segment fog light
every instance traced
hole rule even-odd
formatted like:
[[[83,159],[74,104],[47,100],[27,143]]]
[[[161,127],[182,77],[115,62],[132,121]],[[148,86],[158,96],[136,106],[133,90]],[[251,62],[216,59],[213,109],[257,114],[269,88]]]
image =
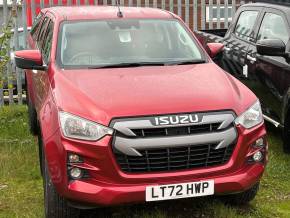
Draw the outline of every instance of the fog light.
[[[74,163],[81,162],[81,161],[80,157],[76,154],[69,154],[68,157],[70,163]]]
[[[70,175],[72,179],[80,179],[82,176],[82,170],[79,168],[72,168],[70,171]]]
[[[261,151],[257,151],[253,156],[253,160],[256,162],[258,162],[262,161],[263,157],[263,155]]]
[[[256,146],[261,147],[265,146],[264,141],[264,139],[262,138],[260,138],[256,140],[255,145]]]

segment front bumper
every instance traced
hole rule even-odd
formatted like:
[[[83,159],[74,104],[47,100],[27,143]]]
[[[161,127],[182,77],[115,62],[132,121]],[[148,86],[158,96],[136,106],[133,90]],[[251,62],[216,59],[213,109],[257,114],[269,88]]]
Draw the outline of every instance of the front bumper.
[[[94,182],[80,181],[76,181],[68,185],[68,193],[67,197],[76,201],[80,202],[84,202],[101,206],[106,206],[130,203],[145,202],[145,194],[146,184],[133,184],[129,185],[115,184],[108,184],[96,181]],[[180,178],[170,183],[177,183],[192,182],[202,180],[214,180],[215,184],[215,195],[221,195],[235,193],[244,191],[250,188],[259,181],[264,171],[264,166],[261,164],[257,164],[253,165],[250,165],[247,167],[236,173],[222,176],[223,177],[203,177],[198,180],[194,179],[185,181]],[[161,185],[157,182],[149,185]]]
[[[265,136],[266,132],[264,124],[262,124],[248,131],[239,126],[237,129],[239,135],[235,149],[230,159],[226,164],[219,166],[178,171],[173,171],[157,173],[126,173],[122,171],[115,160],[111,145],[111,137],[106,137],[97,142],[87,142],[74,140],[70,140],[63,138],[59,130],[50,138],[44,142],[46,156],[50,174],[53,183],[57,189],[58,193],[71,201],[89,205],[102,206],[141,202],[145,202],[145,192],[146,186],[192,182],[204,180],[214,180],[215,184],[215,194],[220,195],[242,192],[250,188],[260,180],[263,174],[267,160],[267,145],[265,149],[265,157],[263,161],[258,163],[248,162],[249,157],[254,151],[252,146],[258,138]],[[67,156],[68,152],[76,153],[85,158],[85,163],[81,165],[74,165],[88,170],[91,177],[79,180],[69,180],[67,168]]]

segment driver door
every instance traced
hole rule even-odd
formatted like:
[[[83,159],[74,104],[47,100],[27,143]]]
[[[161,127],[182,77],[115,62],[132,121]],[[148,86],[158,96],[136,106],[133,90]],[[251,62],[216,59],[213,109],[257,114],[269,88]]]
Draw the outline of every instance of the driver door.
[[[43,63],[45,65],[49,68],[50,58],[50,53],[52,41],[53,29],[54,26],[52,18],[47,16],[44,21],[45,22],[45,26],[41,30],[37,44],[38,49],[40,50],[42,55]],[[33,70],[33,83],[35,91],[35,107],[38,112],[41,108],[45,100],[48,93],[50,87],[49,82],[48,75],[48,71],[37,70]]]
[[[264,56],[257,54],[256,43],[249,46],[246,63],[248,65],[249,73],[249,77],[246,84],[253,90],[260,100],[263,107],[263,112],[278,122],[282,121],[282,111],[283,97],[287,91],[290,83],[290,66],[284,57]],[[290,35],[289,28],[286,17],[283,12],[275,9],[266,8],[263,15],[256,42],[265,39],[281,39],[285,44],[289,43]]]

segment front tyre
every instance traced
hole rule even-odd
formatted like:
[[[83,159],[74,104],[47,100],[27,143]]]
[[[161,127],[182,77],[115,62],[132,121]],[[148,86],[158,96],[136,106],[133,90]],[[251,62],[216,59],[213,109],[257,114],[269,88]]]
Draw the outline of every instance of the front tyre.
[[[80,211],[80,210],[69,206],[66,200],[57,193],[51,180],[48,172],[47,165],[46,161],[44,161],[44,195],[45,213],[45,217],[48,218],[75,218],[79,217]]]
[[[223,197],[225,202],[232,205],[243,205],[247,204],[254,199],[259,189],[259,183],[258,183],[253,186],[253,187],[246,191],[241,193],[224,196]]]
[[[35,109],[29,99],[27,100],[28,102],[28,111],[29,125],[30,133],[33,135],[38,135],[39,132],[37,131],[39,130],[37,117],[37,113]]]

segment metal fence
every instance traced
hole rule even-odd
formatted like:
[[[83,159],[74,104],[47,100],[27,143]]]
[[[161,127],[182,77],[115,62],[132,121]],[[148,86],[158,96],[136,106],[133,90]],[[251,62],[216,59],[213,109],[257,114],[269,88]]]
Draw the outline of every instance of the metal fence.
[[[180,16],[192,30],[222,28],[227,28],[238,6],[245,1],[233,0],[119,0],[121,5],[121,6],[140,7],[150,7],[164,9],[172,12]],[[22,0],[20,4],[17,0],[13,0],[10,6],[7,0],[3,0],[2,15],[2,27],[6,26],[9,22],[13,25],[10,26],[14,29],[10,45],[10,50],[7,55],[10,56],[10,52],[27,48],[26,47],[26,35],[29,30],[28,27],[37,14],[36,13],[42,8],[62,5],[66,6],[75,5],[116,5],[116,0],[33,0]],[[0,73],[0,83],[4,84],[4,86],[0,88],[0,106],[7,104],[24,104],[26,97],[24,72],[17,68],[10,62],[9,62],[4,70],[5,72]],[[0,61],[2,60],[0,56]]]

